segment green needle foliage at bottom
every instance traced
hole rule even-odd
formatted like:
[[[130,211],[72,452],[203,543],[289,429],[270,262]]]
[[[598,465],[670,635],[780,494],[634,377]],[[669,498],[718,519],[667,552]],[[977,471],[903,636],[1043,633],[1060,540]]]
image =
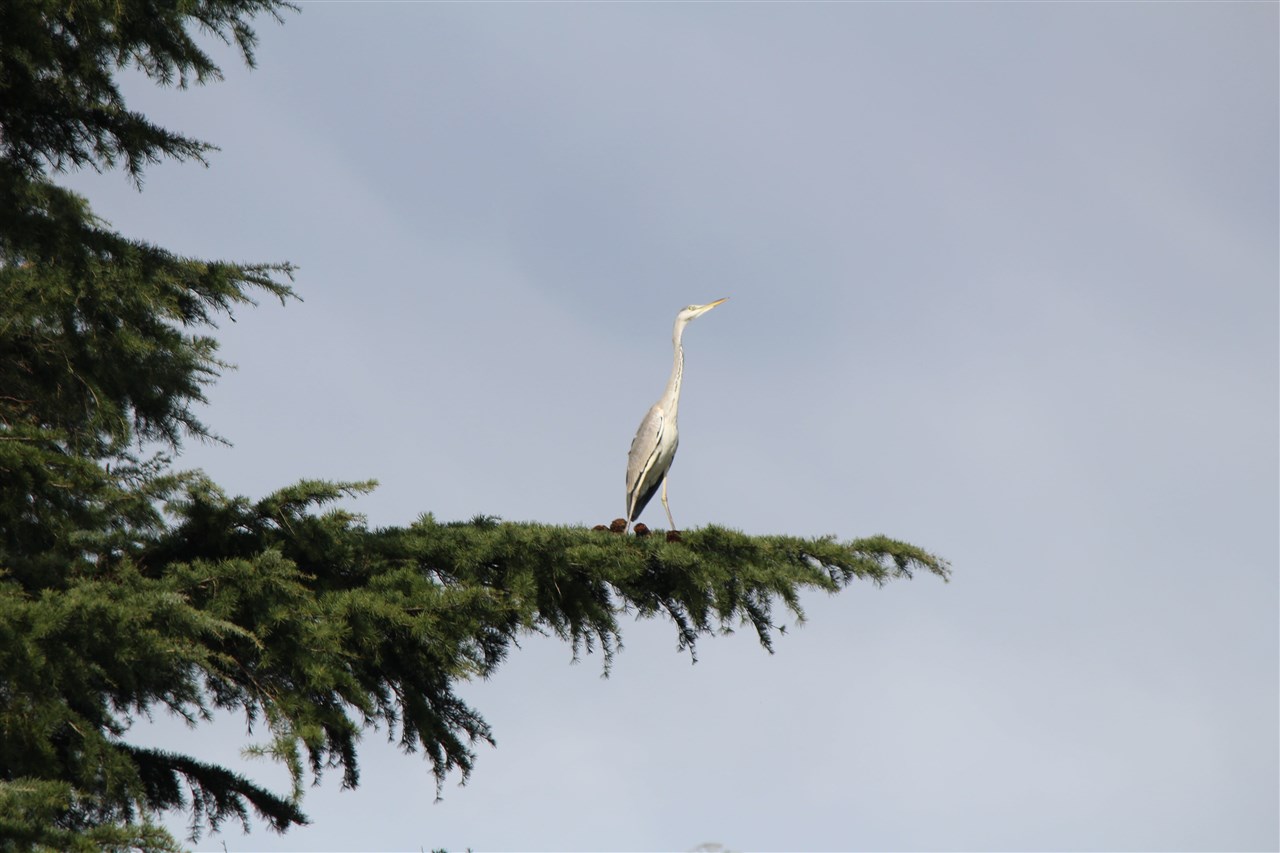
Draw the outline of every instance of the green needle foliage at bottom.
[[[251,809],[279,831],[307,821],[299,806],[304,779],[338,769],[347,787],[358,784],[357,742],[362,730],[377,724],[409,752],[425,752],[439,785],[455,770],[464,782],[473,768],[475,742],[493,740],[485,720],[454,693],[459,682],[492,674],[522,634],[549,633],[569,641],[575,654],[601,649],[606,669],[622,640],[619,618],[628,614],[672,619],[680,648],[693,651],[699,637],[750,624],[766,648],[772,648],[779,604],[801,619],[800,594],[810,587],[833,593],[859,578],[879,583],[920,570],[947,577],[946,563],[916,547],[882,537],[852,541],[749,535],[716,526],[686,532],[679,543],[561,526],[479,520],[439,524],[430,515],[405,528],[370,529],[349,512],[317,510],[319,505],[369,489],[371,484],[302,483],[255,503],[226,497],[206,481],[193,477],[169,506],[176,523],[127,555],[83,567],[61,589],[32,594],[15,581],[0,580],[0,669],[11,677],[0,687],[0,768],[0,837],[58,848],[98,826],[121,835],[102,844],[164,849],[145,840],[152,815],[171,808],[189,810],[193,836],[230,818],[246,822]],[[223,768],[185,756],[136,747],[125,740],[131,721],[165,708],[197,725],[218,708],[243,712],[252,731],[265,734],[252,751],[282,760],[293,774],[294,791],[275,794]]]
[[[572,643],[575,653],[602,648],[607,666],[621,637],[617,616],[632,611],[643,617],[668,615],[678,629],[679,649],[694,651],[697,637],[746,624],[753,625],[763,646],[771,651],[775,603],[783,603],[799,621],[804,617],[798,594],[808,587],[835,593],[856,578],[880,583],[921,570],[947,577],[945,562],[916,547],[880,536],[841,544],[833,537],[807,539],[785,536],[751,536],[716,525],[683,533],[679,543],[658,536],[634,537],[586,529],[525,523],[501,523],[484,517],[467,523],[438,524],[428,515],[404,531],[382,531],[383,537],[403,543],[404,556],[445,583],[460,583],[504,590],[521,602],[521,628],[549,631]]]

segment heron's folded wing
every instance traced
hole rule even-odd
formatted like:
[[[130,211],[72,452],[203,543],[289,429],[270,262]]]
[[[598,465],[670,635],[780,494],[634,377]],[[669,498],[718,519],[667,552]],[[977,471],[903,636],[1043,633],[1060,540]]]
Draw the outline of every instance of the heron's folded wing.
[[[665,413],[660,405],[654,405],[648,412],[640,425],[629,451],[626,483],[628,505],[636,491],[645,472],[652,469],[656,461],[660,445],[660,440],[665,423]]]

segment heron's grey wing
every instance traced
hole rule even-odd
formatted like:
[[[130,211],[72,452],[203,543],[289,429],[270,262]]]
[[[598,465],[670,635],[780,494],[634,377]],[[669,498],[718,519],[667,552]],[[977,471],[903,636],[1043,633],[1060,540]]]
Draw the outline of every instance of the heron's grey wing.
[[[660,405],[655,404],[648,412],[640,425],[629,451],[626,483],[628,520],[634,520],[652,497],[661,481],[661,475],[654,476],[660,450],[662,433],[666,422],[665,412]]]

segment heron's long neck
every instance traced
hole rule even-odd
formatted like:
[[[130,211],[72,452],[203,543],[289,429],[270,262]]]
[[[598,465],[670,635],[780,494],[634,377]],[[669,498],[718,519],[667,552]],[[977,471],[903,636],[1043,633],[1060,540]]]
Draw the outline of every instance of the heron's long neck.
[[[674,420],[677,414],[679,398],[684,366],[682,339],[685,324],[677,324],[673,332],[674,358],[673,367],[664,398],[668,408],[670,417]]]

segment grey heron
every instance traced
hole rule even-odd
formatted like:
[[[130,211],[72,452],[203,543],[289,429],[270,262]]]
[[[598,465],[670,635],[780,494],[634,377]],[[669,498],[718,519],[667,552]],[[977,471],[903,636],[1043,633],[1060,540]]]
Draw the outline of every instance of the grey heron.
[[[628,527],[636,520],[661,485],[662,490],[661,499],[672,531],[676,530],[667,499],[666,479],[678,445],[677,414],[684,364],[682,338],[685,327],[689,322],[726,301],[727,297],[707,304],[686,306],[677,315],[673,329],[674,365],[666,389],[659,401],[651,407],[641,423],[629,451],[626,481],[627,497],[626,523]]]

